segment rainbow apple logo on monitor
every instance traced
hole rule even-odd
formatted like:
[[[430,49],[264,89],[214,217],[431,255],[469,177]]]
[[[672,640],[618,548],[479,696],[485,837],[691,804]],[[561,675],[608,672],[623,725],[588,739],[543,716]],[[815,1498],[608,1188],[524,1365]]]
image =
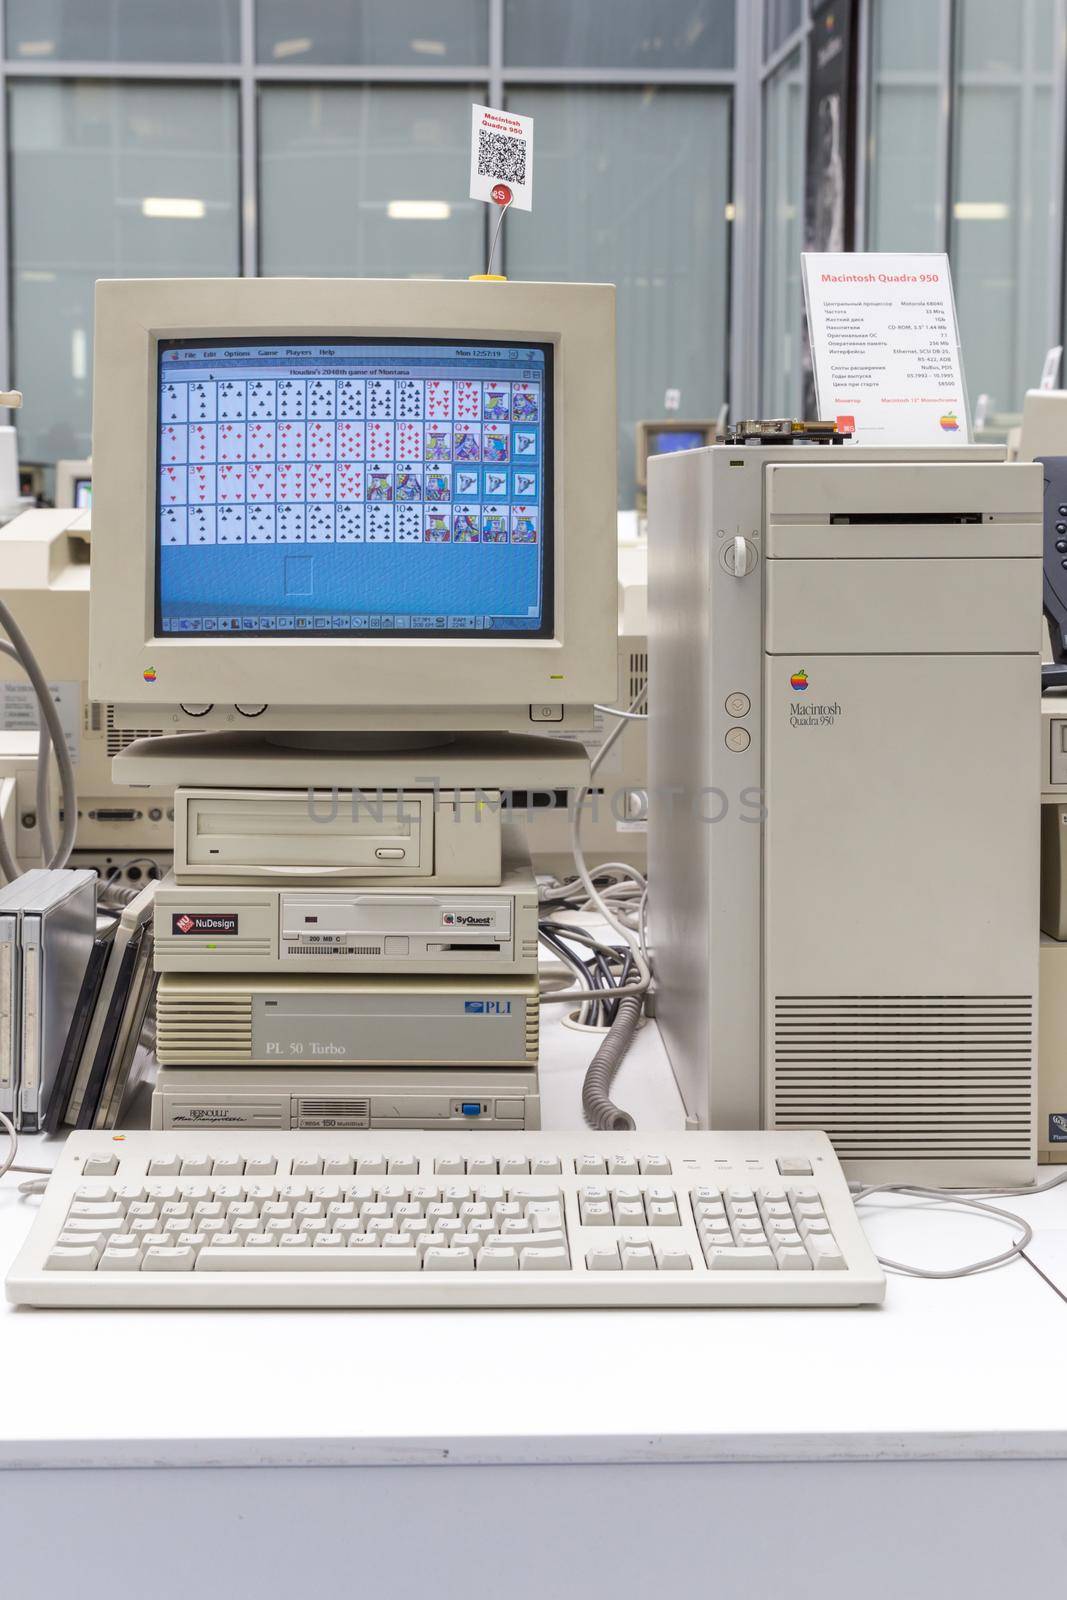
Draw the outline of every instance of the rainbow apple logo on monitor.
[[[798,669],[791,674],[790,681],[791,688],[795,691],[806,691],[809,685],[808,680],[808,675],[805,669]]]
[[[157,679],[157,672],[154,667],[144,668],[143,677],[147,683],[154,683]]]
[[[940,426],[943,431],[950,432],[955,432],[959,430],[959,425],[957,417],[954,412],[947,412],[940,417]]]

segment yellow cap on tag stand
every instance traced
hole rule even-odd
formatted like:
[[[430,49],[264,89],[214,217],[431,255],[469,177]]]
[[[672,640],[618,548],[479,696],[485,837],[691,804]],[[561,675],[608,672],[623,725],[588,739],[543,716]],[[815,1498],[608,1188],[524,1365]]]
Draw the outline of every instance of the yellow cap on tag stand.
[[[468,281],[499,282],[504,282],[508,281],[505,275],[486,273],[480,274],[472,274],[468,276]]]

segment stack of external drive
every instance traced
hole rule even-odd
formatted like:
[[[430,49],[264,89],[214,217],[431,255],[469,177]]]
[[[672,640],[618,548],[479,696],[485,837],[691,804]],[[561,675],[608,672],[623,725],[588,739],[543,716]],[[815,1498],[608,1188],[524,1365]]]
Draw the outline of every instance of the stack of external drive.
[[[46,1110],[53,1100],[68,1035],[78,1004],[96,933],[96,874],[89,870],[38,869],[29,871],[0,889],[0,1108],[20,1131],[35,1132],[44,1127]]]
[[[160,1069],[153,1101],[154,1128],[231,1125],[264,1128],[423,1128],[477,1126],[514,1130],[540,1127],[538,1080],[537,888],[521,833],[516,826],[458,804],[433,809],[391,800],[369,804],[363,816],[302,791],[179,789],[176,793],[175,865],[154,896],[154,962],[158,973],[157,1050]]]

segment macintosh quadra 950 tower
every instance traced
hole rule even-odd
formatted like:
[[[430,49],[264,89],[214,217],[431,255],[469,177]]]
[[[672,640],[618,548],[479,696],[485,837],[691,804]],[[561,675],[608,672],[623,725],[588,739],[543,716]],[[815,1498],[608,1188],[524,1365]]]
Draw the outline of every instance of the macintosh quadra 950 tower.
[[[714,1128],[823,1127],[855,1177],[965,1185],[1031,1180],[1034,1170],[1039,851],[1037,785],[1040,726],[1041,468],[1006,465],[993,447],[913,450],[722,445],[650,463],[650,881],[660,1025],[691,1117]]]

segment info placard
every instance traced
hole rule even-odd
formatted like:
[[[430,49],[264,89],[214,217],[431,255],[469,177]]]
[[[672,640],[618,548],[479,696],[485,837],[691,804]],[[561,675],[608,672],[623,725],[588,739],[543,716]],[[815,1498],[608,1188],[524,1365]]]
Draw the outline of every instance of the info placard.
[[[944,253],[803,253],[802,268],[819,418],[833,420],[858,443],[871,446],[933,445],[970,442],[970,425],[949,261]]]

